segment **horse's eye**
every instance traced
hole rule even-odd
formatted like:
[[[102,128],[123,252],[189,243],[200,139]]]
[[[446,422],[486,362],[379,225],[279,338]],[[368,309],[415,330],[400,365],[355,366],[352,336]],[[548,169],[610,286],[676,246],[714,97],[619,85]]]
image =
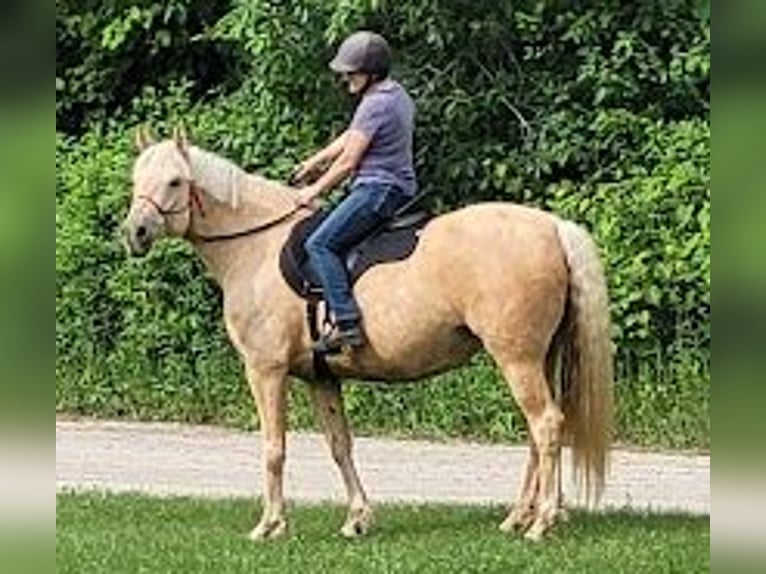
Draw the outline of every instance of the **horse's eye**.
[[[180,186],[182,182],[181,178],[177,177],[173,179],[169,182],[170,187],[176,188]]]

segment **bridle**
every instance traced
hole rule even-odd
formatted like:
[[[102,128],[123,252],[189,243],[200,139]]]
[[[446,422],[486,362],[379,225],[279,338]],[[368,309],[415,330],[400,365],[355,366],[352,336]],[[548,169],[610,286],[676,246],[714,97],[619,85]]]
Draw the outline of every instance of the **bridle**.
[[[147,202],[164,218],[189,212],[190,219],[196,208],[202,218],[206,217],[201,198],[202,189],[192,180],[187,180],[189,187],[189,195],[186,204],[178,207],[164,207],[149,195],[141,194],[136,197]],[[203,235],[187,232],[186,236],[190,239],[208,243],[231,240],[250,235],[267,230],[280,224],[289,219],[304,207],[299,205],[274,219],[247,229],[216,235]]]
[[[200,190],[193,181],[188,181],[189,185],[189,195],[186,205],[174,208],[174,207],[165,208],[159,204],[156,200],[149,195],[143,194],[138,195],[137,198],[148,202],[163,218],[188,212],[191,213],[195,205],[203,218],[205,215],[200,196]]]

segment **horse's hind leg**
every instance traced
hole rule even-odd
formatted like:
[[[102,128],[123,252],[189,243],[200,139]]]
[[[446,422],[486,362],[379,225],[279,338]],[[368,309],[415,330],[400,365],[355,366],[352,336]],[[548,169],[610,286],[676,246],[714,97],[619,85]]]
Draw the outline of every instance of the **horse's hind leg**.
[[[530,436],[529,443],[529,453],[526,465],[525,475],[519,496],[505,520],[501,523],[500,528],[503,532],[522,531],[527,529],[531,524],[535,517],[536,511],[536,500],[539,486],[538,473],[539,457],[537,447],[534,440]]]
[[[560,462],[561,438],[563,415],[553,400],[543,369],[542,362],[504,359],[502,354],[494,354],[511,388],[514,397],[521,409],[527,421],[531,438],[536,446],[538,460],[536,476],[531,481],[537,483],[537,500],[531,504],[535,511],[534,518],[526,533],[527,538],[538,540],[554,523],[559,516],[559,507],[560,503],[558,473]],[[507,519],[511,521],[515,519],[512,512]],[[530,478],[529,471],[525,481]],[[531,488],[526,494],[532,493]]]
[[[314,383],[310,385],[310,393],[333,457],[340,470],[347,492],[349,507],[347,518],[340,532],[345,536],[351,538],[365,534],[370,528],[372,521],[372,511],[356,470],[352,455],[352,440],[344,411],[340,384],[336,381]]]

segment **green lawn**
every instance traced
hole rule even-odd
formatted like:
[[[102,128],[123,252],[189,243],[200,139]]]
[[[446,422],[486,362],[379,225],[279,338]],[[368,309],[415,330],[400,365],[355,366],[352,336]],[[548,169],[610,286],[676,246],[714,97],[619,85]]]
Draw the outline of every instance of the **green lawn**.
[[[338,533],[344,514],[343,507],[328,505],[290,508],[291,530],[287,538],[276,542],[256,544],[245,538],[257,515],[256,504],[247,500],[216,501],[185,498],[160,499],[136,495],[75,494],[67,493],[57,495],[56,563],[58,573],[230,573],[391,573],[556,572],[588,573],[597,572],[709,572],[710,517],[651,515],[624,512],[594,515],[575,513],[569,523],[558,528],[545,542],[537,544],[503,534],[496,528],[503,515],[503,508],[474,506],[377,506],[377,525],[369,537],[354,541],[343,540]]]

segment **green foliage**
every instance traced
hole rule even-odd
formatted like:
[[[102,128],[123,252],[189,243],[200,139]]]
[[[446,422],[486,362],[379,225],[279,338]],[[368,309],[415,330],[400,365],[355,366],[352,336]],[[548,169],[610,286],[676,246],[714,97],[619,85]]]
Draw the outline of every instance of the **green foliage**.
[[[128,203],[131,127],[146,120],[165,134],[173,124],[185,124],[194,141],[268,177],[284,178],[296,162],[344,127],[352,106],[325,66],[340,38],[353,29],[368,27],[384,32],[396,50],[395,73],[417,100],[416,163],[420,182],[436,211],[482,200],[510,200],[541,206],[588,225],[601,248],[609,281],[618,359],[620,436],[626,440],[681,446],[709,444],[710,252],[710,138],[709,115],[710,29],[706,8],[695,2],[511,2],[422,0],[404,3],[370,0],[276,2],[263,0],[132,2],[57,3],[57,408],[84,413],[254,424],[239,364],[223,334],[218,293],[186,246],[168,241],[139,264],[125,259],[116,234]],[[360,430],[523,438],[523,426],[495,369],[481,356],[469,368],[439,377],[439,383],[380,390],[358,385],[349,391],[349,411]],[[308,426],[314,419],[299,385],[294,391],[293,425]]]
[[[710,131],[708,123],[701,120],[661,123],[623,113],[605,114],[590,128],[595,142],[629,140],[637,142],[630,161],[604,169],[604,182],[578,186],[566,181],[550,187],[550,206],[559,213],[588,225],[601,245],[609,279],[616,338],[622,348],[638,351],[645,348],[652,352],[656,346],[670,350],[680,346],[710,348]]]
[[[225,43],[210,39],[207,34],[212,25],[225,14],[230,2],[226,0],[173,0],[161,3],[142,0],[110,0],[105,2],[56,0],[56,112],[57,130],[79,135],[90,120],[107,118],[128,108],[131,101],[146,85],[163,89],[175,82],[186,80],[191,81],[196,97],[205,97],[210,90],[231,86],[238,78],[238,53]]]
[[[632,362],[632,378],[622,380],[617,390],[617,425],[620,441],[625,443],[684,448],[710,448],[711,414],[710,408],[711,396],[709,385],[710,372],[709,359],[706,353],[685,349],[683,353],[676,354],[669,362],[658,353],[652,357],[645,352],[640,361]]]

